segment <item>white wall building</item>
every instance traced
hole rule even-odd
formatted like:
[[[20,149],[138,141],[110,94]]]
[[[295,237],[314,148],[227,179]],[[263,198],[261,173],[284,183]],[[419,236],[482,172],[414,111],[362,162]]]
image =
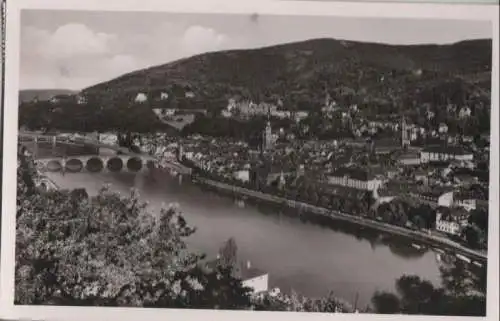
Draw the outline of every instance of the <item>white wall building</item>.
[[[454,235],[459,235],[461,231],[461,226],[459,222],[451,220],[446,220],[442,219],[442,215],[439,211],[436,215],[436,230],[449,234]]]
[[[234,178],[243,182],[249,182],[250,178],[250,175],[249,170],[239,170],[234,173]]]
[[[138,103],[142,103],[147,101],[148,99],[146,94],[142,93],[138,93],[135,98],[134,101]]]
[[[334,185],[338,185],[358,189],[371,191],[375,191],[382,185],[383,181],[377,178],[366,171],[361,169],[351,168],[341,168],[332,173],[328,178],[328,183]]]
[[[420,154],[420,159],[422,163],[441,161],[459,160],[460,161],[472,161],[474,157],[473,153],[469,151],[464,150],[463,148],[452,146],[447,147],[443,146],[437,146],[433,147],[429,147],[422,150]]]

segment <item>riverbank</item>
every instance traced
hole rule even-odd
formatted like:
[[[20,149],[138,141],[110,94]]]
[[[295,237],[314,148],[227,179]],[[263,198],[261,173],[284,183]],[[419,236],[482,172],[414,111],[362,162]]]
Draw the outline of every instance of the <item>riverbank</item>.
[[[298,209],[333,219],[345,221],[362,226],[393,234],[410,238],[413,240],[421,242],[429,246],[445,249],[455,252],[455,254],[470,257],[472,260],[486,263],[488,254],[468,248],[447,238],[408,229],[401,227],[348,214],[312,205],[305,203],[276,196],[245,188],[224,183],[201,177],[197,177],[192,179],[199,184],[209,186],[218,190],[272,203],[290,207],[288,208]]]

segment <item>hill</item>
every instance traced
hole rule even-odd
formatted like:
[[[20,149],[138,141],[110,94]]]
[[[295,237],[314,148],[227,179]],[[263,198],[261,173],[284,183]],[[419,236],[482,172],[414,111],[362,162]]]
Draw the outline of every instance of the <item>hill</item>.
[[[315,108],[324,101],[326,92],[342,103],[354,103],[404,104],[410,101],[421,103],[435,103],[440,100],[450,101],[450,97],[435,97],[439,88],[446,87],[448,92],[458,90],[460,94],[453,94],[452,102],[459,103],[479,87],[484,94],[489,95],[492,44],[491,40],[471,40],[448,45],[413,45],[405,46],[354,42],[331,39],[315,39],[306,41],[255,49],[212,52],[133,72],[83,90],[84,94],[106,100],[117,101],[129,100],[139,92],[147,93],[152,97],[157,97],[164,91],[169,92],[169,102],[175,106],[221,108],[232,97],[243,97],[261,101],[276,101],[278,97],[286,100],[285,107],[305,109]],[[188,101],[183,95],[191,90],[196,96]]]
[[[78,93],[72,90],[62,89],[30,89],[28,90],[20,90],[19,94],[19,98],[20,102],[28,102],[37,99],[41,101],[49,100],[51,98],[55,96],[64,95],[70,95]]]

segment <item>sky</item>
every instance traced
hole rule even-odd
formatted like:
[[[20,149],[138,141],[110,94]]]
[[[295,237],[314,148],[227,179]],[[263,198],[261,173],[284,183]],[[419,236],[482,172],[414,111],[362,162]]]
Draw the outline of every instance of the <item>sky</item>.
[[[363,18],[250,15],[194,14],[80,11],[23,10],[21,17],[21,36],[20,89],[66,89],[79,90],[135,70],[166,63],[182,58],[206,52],[231,49],[254,48],[277,44],[316,38],[332,38],[345,40],[377,42],[394,44],[451,43],[463,40],[492,37],[492,27],[488,22],[452,20],[369,19]]]

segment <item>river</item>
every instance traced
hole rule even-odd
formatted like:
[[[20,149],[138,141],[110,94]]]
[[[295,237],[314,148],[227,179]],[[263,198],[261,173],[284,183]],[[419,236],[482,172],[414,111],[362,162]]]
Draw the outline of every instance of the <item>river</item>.
[[[404,274],[415,274],[436,284],[440,285],[440,276],[438,264],[432,251],[415,250],[406,239],[383,236],[373,231],[363,231],[356,227],[342,222],[337,222],[325,227],[313,222],[308,222],[288,213],[284,213],[279,210],[248,203],[243,206],[230,197],[222,196],[203,189],[186,180],[181,183],[167,174],[153,175],[146,173],[123,173],[74,173],[63,175],[56,173],[48,173],[48,177],[63,189],[85,188],[90,195],[95,195],[104,184],[111,184],[112,189],[124,194],[129,192],[132,187],[137,188],[143,201],[148,201],[153,210],[158,210],[162,205],[176,202],[190,225],[197,227],[197,232],[188,239],[188,243],[191,248],[215,256],[222,243],[231,237],[235,238],[238,248],[238,257],[242,260],[249,260],[252,265],[269,273],[270,287],[278,287],[285,291],[293,289],[302,294],[313,297],[324,296],[333,291],[335,295],[354,303],[358,295],[358,307],[362,308],[369,304],[372,294],[378,290],[394,290],[395,280]]]

